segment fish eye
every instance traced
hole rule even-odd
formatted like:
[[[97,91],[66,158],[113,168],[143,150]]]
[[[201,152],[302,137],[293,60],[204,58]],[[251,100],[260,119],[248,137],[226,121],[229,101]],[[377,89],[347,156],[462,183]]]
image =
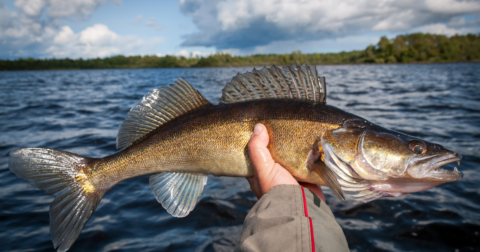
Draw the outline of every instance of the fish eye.
[[[426,152],[426,148],[425,143],[421,142],[423,141],[414,140],[409,143],[409,148],[416,154],[424,154]]]

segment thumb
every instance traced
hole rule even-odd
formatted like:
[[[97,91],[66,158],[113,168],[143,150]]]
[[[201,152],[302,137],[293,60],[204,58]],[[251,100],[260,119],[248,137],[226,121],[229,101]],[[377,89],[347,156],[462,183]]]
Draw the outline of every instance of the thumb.
[[[253,144],[257,144],[262,146],[266,148],[269,142],[269,138],[268,133],[266,128],[263,124],[259,123],[257,123],[254,128],[252,137],[251,138],[250,142],[256,142]]]
[[[252,162],[253,167],[257,175],[263,173],[269,173],[273,167],[275,163],[271,156],[270,151],[266,148],[269,142],[269,138],[266,127],[262,124],[256,124],[254,128],[253,134],[249,143],[248,144],[249,155]]]

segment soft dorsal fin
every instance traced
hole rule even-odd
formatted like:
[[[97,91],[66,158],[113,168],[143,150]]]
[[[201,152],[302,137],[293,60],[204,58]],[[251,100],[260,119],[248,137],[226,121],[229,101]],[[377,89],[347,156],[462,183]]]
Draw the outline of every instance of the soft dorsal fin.
[[[265,67],[258,71],[255,68],[253,71],[242,74],[238,73],[226,86],[223,90],[222,97],[220,103],[225,104],[260,99],[294,99],[325,103],[326,99],[326,86],[324,77],[319,77],[315,66],[307,66],[305,63],[299,66],[295,62],[293,65],[280,68],[275,66],[268,68]]]
[[[189,112],[206,106],[210,104],[206,99],[185,80],[179,77],[175,82],[175,84],[153,90],[143,97],[142,101],[131,109],[127,116],[126,120],[121,124],[117,139],[117,149],[122,149],[127,147],[161,125],[173,119]]]

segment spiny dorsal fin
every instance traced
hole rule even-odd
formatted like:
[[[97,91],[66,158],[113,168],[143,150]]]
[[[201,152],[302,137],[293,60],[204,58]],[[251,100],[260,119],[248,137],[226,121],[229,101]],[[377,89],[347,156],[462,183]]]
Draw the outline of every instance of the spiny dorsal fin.
[[[185,80],[179,77],[175,82],[175,84],[153,90],[143,97],[142,101],[131,109],[127,116],[126,120],[121,124],[117,139],[117,149],[122,149],[129,146],[133,143],[161,125],[173,119],[189,112],[206,106],[210,104],[206,99]]]
[[[224,104],[261,99],[291,99],[306,100],[325,103],[326,99],[326,86],[324,77],[319,77],[315,66],[307,66],[305,63],[299,67],[295,62],[293,65],[280,68],[275,66],[268,68],[265,67],[258,71],[255,68],[253,71],[242,74],[238,73],[226,86],[223,90],[222,97],[220,103]]]

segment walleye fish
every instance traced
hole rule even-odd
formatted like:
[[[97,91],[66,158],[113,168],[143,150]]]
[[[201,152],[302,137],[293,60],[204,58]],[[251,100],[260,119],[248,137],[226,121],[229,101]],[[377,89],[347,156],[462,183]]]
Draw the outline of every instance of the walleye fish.
[[[104,158],[90,158],[63,151],[43,148],[28,148],[11,151],[9,161],[9,169],[19,177],[28,181],[34,186],[56,197],[50,208],[50,231],[54,247],[61,251],[67,251],[79,235],[105,193],[120,181],[152,173],[149,182],[156,198],[169,213],[176,217],[184,217],[193,210],[207,180],[208,173],[217,176],[252,177],[254,173],[246,148],[256,123],[262,123],[267,127],[270,140],[268,147],[275,161],[282,165],[298,180],[329,187],[338,198],[366,201],[426,190],[443,183],[459,180],[463,175],[456,168],[452,171],[441,169],[442,165],[461,160],[461,156],[437,144],[378,126],[362,118],[326,104],[326,79],[319,76],[315,66],[293,64],[279,68],[274,66],[236,75],[224,88],[220,104],[212,105],[184,79],[180,78],[172,85],[154,90],[146,95],[140,103],[133,107],[120,127],[117,139],[117,148],[122,150]]]

